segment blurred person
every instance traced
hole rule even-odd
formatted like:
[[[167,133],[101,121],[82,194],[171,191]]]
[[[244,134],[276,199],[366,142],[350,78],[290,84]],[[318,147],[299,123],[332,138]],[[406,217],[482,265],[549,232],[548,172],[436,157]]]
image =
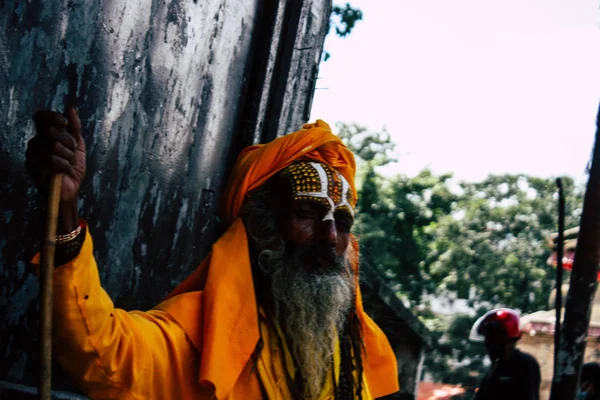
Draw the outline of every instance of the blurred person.
[[[484,341],[491,363],[491,370],[485,375],[475,396],[475,400],[539,400],[539,391],[541,380],[540,366],[534,357],[516,348],[517,341],[521,338],[521,332],[519,326],[519,316],[516,311],[509,309],[494,309],[487,313],[476,322],[472,329],[471,338]]]

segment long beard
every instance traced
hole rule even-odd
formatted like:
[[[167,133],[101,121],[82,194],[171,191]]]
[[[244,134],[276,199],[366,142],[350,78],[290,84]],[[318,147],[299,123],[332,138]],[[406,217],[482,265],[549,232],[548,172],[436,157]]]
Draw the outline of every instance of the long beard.
[[[295,248],[285,243],[278,230],[271,201],[273,197],[270,188],[266,185],[251,193],[244,206],[243,216],[253,251],[255,272],[259,281],[257,286],[259,301],[280,325],[297,369],[296,376],[300,375],[302,379],[302,387],[297,387],[295,382],[288,382],[293,393],[299,393],[302,398],[311,399],[317,398],[322,390],[325,378],[333,366],[333,357],[339,333],[343,332],[355,297],[354,288],[354,276],[348,260],[353,259],[352,246],[347,249],[345,257],[338,257],[329,246],[304,246]],[[317,258],[328,261],[317,266]]]
[[[353,277],[344,257],[340,257],[330,254],[327,265],[322,265],[316,270],[310,264],[310,255],[320,251],[312,247],[291,249],[286,245],[280,251],[264,250],[259,254],[259,265],[263,272],[266,284],[270,289],[270,300],[273,312],[285,335],[286,341],[302,379],[304,397],[310,399],[317,398],[321,391],[327,374],[331,372],[334,351],[339,332],[343,331],[354,298]]]

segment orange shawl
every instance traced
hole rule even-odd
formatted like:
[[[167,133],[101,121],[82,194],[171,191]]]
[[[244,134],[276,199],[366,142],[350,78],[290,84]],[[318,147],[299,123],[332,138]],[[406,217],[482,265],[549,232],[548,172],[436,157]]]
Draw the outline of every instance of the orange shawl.
[[[230,181],[223,198],[225,219],[231,226],[214,245],[211,252],[194,272],[169,295],[166,302],[159,307],[169,312],[182,327],[201,355],[199,378],[201,383],[214,386],[217,398],[227,398],[245,366],[250,359],[259,339],[259,325],[246,232],[239,215],[246,194],[265,183],[272,176],[297,160],[306,159],[324,163],[333,166],[348,180],[356,199],[356,192],[354,184],[355,162],[351,151],[332,133],[328,124],[318,119],[315,124],[304,125],[304,129],[276,139],[268,144],[251,146],[242,151],[235,164]],[[356,282],[357,301],[356,308],[362,327],[363,339],[366,351],[365,376],[374,398],[398,391],[396,358],[385,335],[364,311],[357,277]],[[352,264],[358,278],[358,258]],[[354,238],[352,244],[358,252],[358,244]],[[201,315],[201,319],[192,316]]]

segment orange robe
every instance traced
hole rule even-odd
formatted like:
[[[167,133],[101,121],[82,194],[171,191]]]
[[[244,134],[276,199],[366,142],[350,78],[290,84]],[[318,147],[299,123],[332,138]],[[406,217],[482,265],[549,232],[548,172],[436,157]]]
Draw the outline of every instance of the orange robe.
[[[331,131],[325,122],[318,123],[264,145],[253,146],[244,150],[236,162],[224,200],[224,216],[231,224],[196,271],[170,294],[167,300],[148,312],[126,312],[115,308],[100,284],[97,268],[92,253],[92,242],[89,233],[78,258],[55,270],[54,335],[57,359],[70,374],[78,380],[83,390],[93,398],[144,399],[262,399],[259,377],[269,399],[285,398],[285,379],[253,364],[253,356],[262,326],[259,322],[251,270],[246,232],[239,214],[245,195],[295,160],[308,159],[332,165],[344,175],[354,190],[354,159],[352,154]],[[362,328],[362,337],[366,354],[364,361],[365,398],[380,397],[398,390],[396,359],[385,335],[364,312],[357,278],[355,285],[357,294],[356,309]],[[263,349],[261,357],[274,367],[282,362],[281,355],[273,357]],[[358,278],[358,257],[351,262]],[[358,243],[353,238],[352,245],[358,250]]]

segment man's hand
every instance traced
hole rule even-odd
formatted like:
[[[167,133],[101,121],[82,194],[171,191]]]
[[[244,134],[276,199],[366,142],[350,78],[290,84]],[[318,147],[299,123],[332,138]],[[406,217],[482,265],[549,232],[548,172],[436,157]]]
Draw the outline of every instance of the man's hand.
[[[86,169],[86,148],[80,132],[81,126],[76,110],[72,107],[66,107],[65,116],[51,111],[40,111],[33,116],[37,132],[35,137],[29,141],[26,153],[26,167],[38,190],[43,194],[47,194],[50,177],[55,174],[62,174],[61,199],[58,226],[58,233],[63,234],[73,230],[78,226],[77,203],[79,191]]]

